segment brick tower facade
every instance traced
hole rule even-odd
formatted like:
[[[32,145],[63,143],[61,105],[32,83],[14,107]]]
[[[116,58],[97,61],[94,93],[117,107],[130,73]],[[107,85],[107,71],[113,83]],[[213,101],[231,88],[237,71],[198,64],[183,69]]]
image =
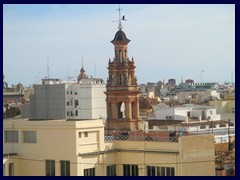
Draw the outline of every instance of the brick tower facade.
[[[108,74],[109,74],[107,82],[107,89],[105,93],[107,97],[106,99],[107,107],[107,117],[106,126],[108,129],[123,130],[139,130],[139,97],[140,93],[135,74],[135,67],[133,58],[130,60],[128,57],[128,44],[130,41],[120,27],[116,33],[114,39],[110,42],[114,45],[115,55],[113,60],[109,59],[108,68]]]

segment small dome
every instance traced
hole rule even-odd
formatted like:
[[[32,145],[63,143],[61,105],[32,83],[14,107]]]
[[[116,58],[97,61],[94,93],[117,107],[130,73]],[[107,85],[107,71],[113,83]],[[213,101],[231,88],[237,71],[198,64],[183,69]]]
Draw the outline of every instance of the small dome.
[[[130,41],[126,36],[126,35],[120,28],[119,31],[117,31],[114,38],[114,39],[110,42],[114,44],[115,43],[124,43],[128,44]]]

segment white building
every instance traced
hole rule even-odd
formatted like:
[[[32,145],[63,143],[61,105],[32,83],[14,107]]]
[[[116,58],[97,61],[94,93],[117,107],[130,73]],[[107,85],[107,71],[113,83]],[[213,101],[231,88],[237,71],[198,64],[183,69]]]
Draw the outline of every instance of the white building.
[[[67,97],[66,101],[67,107],[67,118],[70,119],[91,119],[106,118],[106,96],[104,93],[106,90],[106,85],[103,81],[102,79],[89,78],[87,79],[82,79],[79,83],[75,83],[67,84]]]
[[[159,103],[155,108],[156,119],[159,120],[180,120],[188,122],[188,119],[191,118],[196,118],[200,120],[220,120],[221,118],[222,117],[218,114],[216,114],[216,108],[212,106],[206,106],[187,104],[180,107],[172,107]]]
[[[205,102],[207,100],[211,100],[213,98],[220,99],[220,93],[217,92],[217,90],[207,89],[209,90],[199,91],[182,91],[177,93],[176,96],[177,94],[177,99],[179,102],[183,102],[183,103],[187,100],[195,100],[197,102]]]
[[[93,119],[106,118],[106,101],[105,103],[106,95],[103,93],[106,89],[106,85],[102,79],[88,78],[83,79],[77,83],[75,82],[62,82],[58,79],[45,79],[41,85],[34,85],[34,93],[30,97],[30,101],[29,105],[22,107],[22,118],[39,119]]]
[[[214,140],[215,144],[220,143],[229,142],[229,139],[231,139],[235,138],[235,127],[236,126],[232,125],[229,126],[228,122],[223,123],[223,121],[199,121],[197,120],[186,123],[187,122],[182,122],[176,121],[175,123],[169,122],[169,119],[168,121],[161,123],[156,124],[150,129],[147,130],[150,132],[168,132],[181,131],[188,134],[188,135],[199,134],[214,134]],[[148,123],[151,123],[151,120],[149,120]]]

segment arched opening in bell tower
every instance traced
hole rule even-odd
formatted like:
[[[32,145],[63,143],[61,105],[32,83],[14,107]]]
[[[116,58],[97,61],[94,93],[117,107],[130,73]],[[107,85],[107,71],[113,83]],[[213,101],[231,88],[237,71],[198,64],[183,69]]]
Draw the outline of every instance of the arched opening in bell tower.
[[[119,50],[119,60],[122,64],[123,60],[122,57],[123,59],[122,55],[122,52],[123,51]]]
[[[125,103],[123,102],[119,102],[118,105],[118,118],[121,119],[125,119]]]

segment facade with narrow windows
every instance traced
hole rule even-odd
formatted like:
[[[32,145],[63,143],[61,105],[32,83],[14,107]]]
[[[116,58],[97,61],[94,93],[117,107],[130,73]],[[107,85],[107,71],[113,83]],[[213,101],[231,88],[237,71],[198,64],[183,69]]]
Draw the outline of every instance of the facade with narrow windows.
[[[107,122],[106,127],[109,129],[134,130],[140,129],[139,120],[139,98],[140,92],[135,74],[135,63],[133,58],[130,60],[128,56],[128,44],[130,41],[126,36],[123,30],[120,28],[116,33],[114,38],[111,42],[114,46],[115,56],[113,60],[109,59],[108,68],[108,73],[107,88],[105,93],[107,97],[106,96],[107,108]]]

